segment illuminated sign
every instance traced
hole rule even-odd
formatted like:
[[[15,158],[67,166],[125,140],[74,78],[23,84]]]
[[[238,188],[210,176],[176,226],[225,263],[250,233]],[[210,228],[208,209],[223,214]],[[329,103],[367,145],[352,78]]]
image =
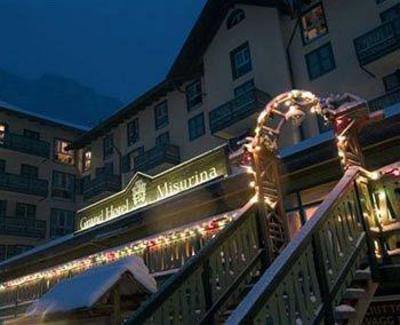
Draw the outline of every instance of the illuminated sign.
[[[133,177],[124,190],[102,200],[79,211],[77,215],[78,223],[78,230],[83,230],[105,222],[152,203],[162,200],[217,178],[228,174],[227,156],[225,147],[220,147],[216,149],[181,164],[153,177],[139,172]]]

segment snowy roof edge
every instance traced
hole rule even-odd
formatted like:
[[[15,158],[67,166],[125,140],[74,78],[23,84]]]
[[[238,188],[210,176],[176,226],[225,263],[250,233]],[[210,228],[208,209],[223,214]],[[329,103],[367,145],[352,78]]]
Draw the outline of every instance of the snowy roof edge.
[[[72,129],[85,132],[89,131],[92,127],[79,125],[58,119],[43,115],[42,114],[29,111],[8,103],[1,100],[0,101],[0,109],[8,110],[8,111],[13,113],[25,115],[51,124],[55,124]]]

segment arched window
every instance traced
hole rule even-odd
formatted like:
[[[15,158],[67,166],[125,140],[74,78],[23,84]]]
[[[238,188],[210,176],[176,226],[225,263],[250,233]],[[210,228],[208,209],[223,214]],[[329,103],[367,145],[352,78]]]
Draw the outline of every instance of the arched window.
[[[237,24],[241,22],[245,18],[245,14],[243,10],[241,9],[236,9],[232,11],[227,20],[227,29],[230,29]]]

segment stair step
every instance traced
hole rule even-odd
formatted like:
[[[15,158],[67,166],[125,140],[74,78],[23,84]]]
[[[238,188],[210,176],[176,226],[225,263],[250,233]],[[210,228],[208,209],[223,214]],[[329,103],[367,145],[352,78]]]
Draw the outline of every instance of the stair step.
[[[358,300],[362,298],[366,295],[366,291],[364,289],[360,288],[347,288],[345,291],[343,299],[354,300]]]
[[[354,280],[359,281],[368,281],[372,279],[371,271],[369,267],[365,269],[360,270],[362,269],[356,271],[355,274]]]
[[[340,305],[336,307],[335,306],[334,315],[334,316],[337,322],[338,321],[348,320],[356,314],[356,311],[352,306],[348,305]]]

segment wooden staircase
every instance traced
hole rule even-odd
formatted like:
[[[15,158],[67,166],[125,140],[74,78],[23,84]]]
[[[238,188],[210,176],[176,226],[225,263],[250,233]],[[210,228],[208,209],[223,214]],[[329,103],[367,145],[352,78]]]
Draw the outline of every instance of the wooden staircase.
[[[165,283],[158,292],[145,302],[127,323],[132,324],[251,324],[255,323],[272,324],[360,324],[377,289],[381,269],[387,266],[387,253],[384,249],[392,249],[394,242],[386,243],[385,238],[392,238],[394,232],[377,234],[376,223],[381,221],[377,214],[391,213],[392,222],[399,222],[398,201],[385,205],[381,202],[378,206],[374,197],[382,192],[382,186],[387,191],[399,190],[399,176],[385,174],[389,167],[382,168],[379,180],[374,179],[360,168],[352,167],[347,170],[344,176],[297,235],[269,266],[260,230],[261,224],[257,206],[249,202],[243,209],[241,216],[222,231],[195,256],[184,265],[182,269]],[[400,163],[394,166],[400,169]]]

